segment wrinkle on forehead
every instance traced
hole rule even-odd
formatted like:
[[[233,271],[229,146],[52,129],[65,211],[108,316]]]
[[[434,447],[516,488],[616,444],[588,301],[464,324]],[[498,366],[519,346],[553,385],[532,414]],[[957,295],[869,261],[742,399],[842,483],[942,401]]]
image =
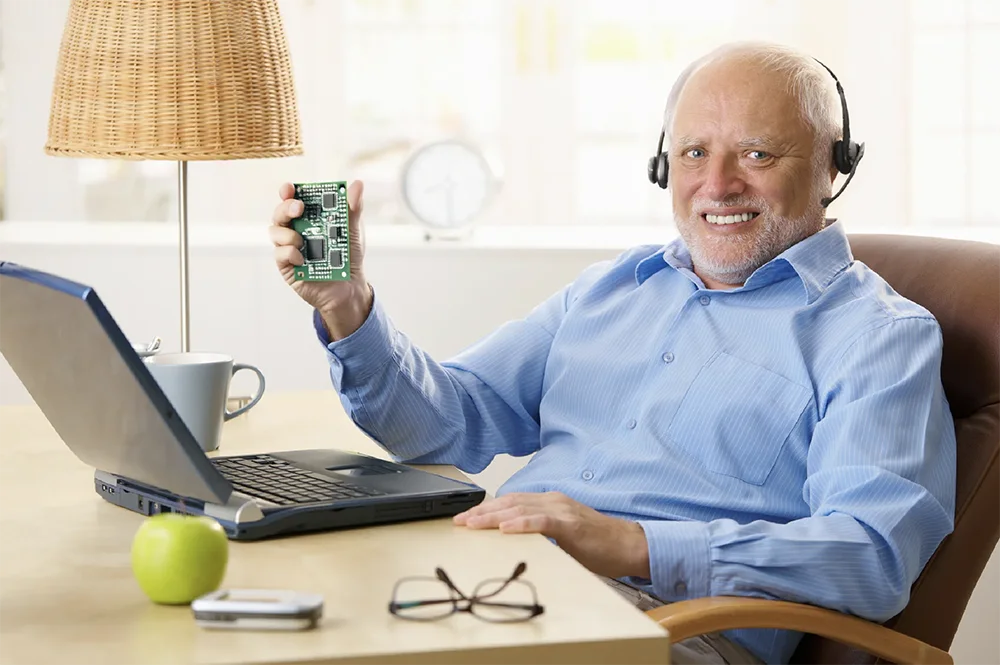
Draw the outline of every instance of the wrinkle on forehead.
[[[688,145],[689,139],[706,140],[701,134],[706,131],[744,133],[734,139],[742,144],[765,136],[772,143],[785,143],[793,137],[808,141],[813,132],[802,116],[800,104],[791,87],[788,75],[764,68],[750,59],[743,57],[714,62],[696,71],[687,82],[678,99],[674,121],[675,146]]]

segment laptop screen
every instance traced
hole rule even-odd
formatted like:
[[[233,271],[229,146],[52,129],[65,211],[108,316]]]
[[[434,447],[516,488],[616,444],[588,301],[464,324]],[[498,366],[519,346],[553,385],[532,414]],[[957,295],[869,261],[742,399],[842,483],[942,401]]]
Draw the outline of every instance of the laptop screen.
[[[222,504],[228,499],[233,487],[213,466],[92,288],[57,276],[8,262],[0,262],[0,351],[65,445],[85,464],[175,494]]]

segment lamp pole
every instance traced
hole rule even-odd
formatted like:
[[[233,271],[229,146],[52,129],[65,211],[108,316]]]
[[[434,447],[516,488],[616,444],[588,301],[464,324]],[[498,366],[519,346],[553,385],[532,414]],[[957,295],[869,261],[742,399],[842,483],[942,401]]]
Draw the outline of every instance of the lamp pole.
[[[178,198],[179,252],[180,292],[181,310],[180,314],[181,332],[181,351],[186,352],[190,350],[189,290],[187,215],[187,161],[178,161]]]

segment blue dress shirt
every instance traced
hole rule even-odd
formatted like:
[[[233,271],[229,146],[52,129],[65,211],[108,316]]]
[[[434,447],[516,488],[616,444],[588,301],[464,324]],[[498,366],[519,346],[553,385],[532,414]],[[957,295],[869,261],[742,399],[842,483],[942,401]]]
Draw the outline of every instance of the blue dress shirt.
[[[895,293],[877,274],[853,258],[842,225],[836,221],[760,267],[741,288],[710,291],[694,273],[683,241],[633,248],[612,261],[595,264],[521,320],[511,321],[446,363],[437,363],[394,327],[377,297],[366,323],[349,337],[329,344],[318,316],[313,322],[329,353],[331,380],[352,420],[401,462],[452,464],[467,472],[481,472],[497,454],[534,455],[497,493],[557,491],[609,515],[638,522],[647,536],[652,579],[625,579],[667,602],[716,595],[752,596],[815,604],[881,622],[905,607],[911,585],[940,542],[953,528],[956,456],[954,426],[940,379],[942,335],[931,313]],[[786,662],[802,635],[787,631],[749,629],[726,634],[768,662]]]

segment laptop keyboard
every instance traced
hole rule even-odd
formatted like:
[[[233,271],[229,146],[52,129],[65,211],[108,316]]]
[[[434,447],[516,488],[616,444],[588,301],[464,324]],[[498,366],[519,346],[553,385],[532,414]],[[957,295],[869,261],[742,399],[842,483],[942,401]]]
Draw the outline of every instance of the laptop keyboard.
[[[336,480],[326,475],[312,472],[270,455],[254,455],[254,456],[212,459],[213,463],[226,479],[230,481],[238,492],[282,506],[382,495],[386,493],[346,481]]]

